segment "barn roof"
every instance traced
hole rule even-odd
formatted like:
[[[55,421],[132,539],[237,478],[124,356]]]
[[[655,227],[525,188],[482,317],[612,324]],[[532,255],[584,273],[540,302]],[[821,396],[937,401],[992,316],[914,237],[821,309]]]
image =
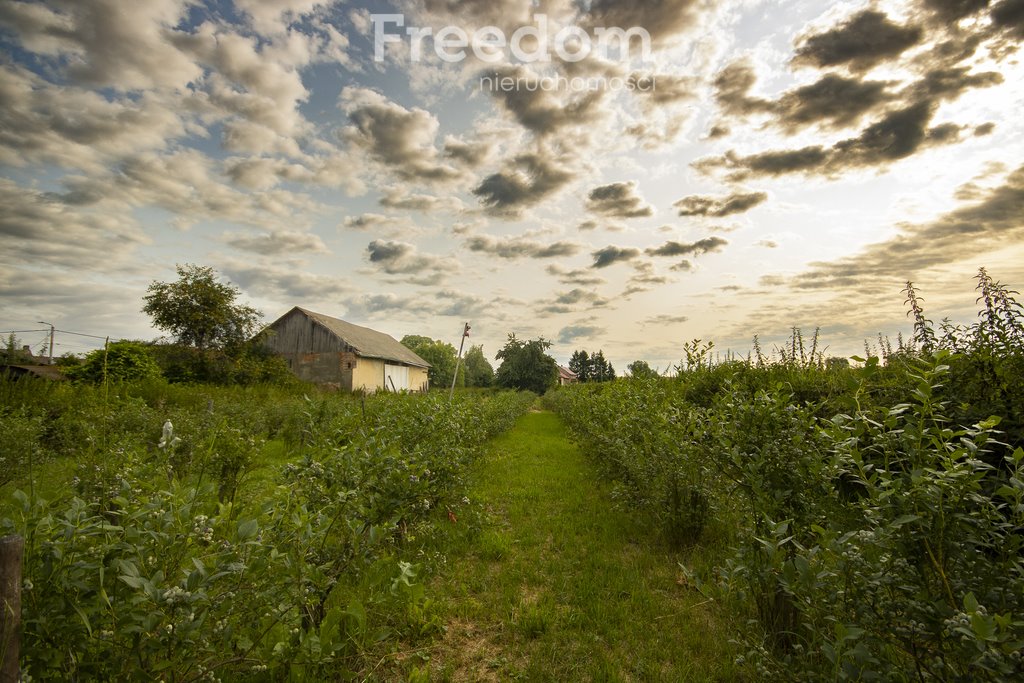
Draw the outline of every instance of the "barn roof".
[[[395,361],[418,367],[429,368],[430,364],[415,353],[387,334],[295,306],[295,310],[299,311],[334,334],[355,350],[358,356]]]

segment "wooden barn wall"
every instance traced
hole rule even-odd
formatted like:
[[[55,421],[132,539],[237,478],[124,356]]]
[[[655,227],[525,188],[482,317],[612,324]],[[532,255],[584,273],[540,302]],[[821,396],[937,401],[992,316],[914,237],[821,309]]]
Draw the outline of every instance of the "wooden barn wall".
[[[344,390],[352,390],[353,370],[357,367],[358,359],[353,350],[322,326],[315,323],[300,312],[296,311],[278,322],[266,342],[267,347],[285,359],[293,373],[303,380],[332,386]]]

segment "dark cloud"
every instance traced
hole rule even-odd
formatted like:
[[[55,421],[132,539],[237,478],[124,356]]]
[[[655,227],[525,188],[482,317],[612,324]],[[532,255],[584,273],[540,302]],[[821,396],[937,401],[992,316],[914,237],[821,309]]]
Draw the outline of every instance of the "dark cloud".
[[[390,275],[410,275],[409,281],[419,284],[439,284],[448,274],[458,271],[457,264],[452,259],[419,253],[415,246],[404,242],[385,240],[374,240],[367,247],[367,257],[370,263],[378,266],[384,272]]]
[[[601,327],[585,325],[570,325],[562,328],[559,332],[557,338],[558,342],[564,344],[570,344],[580,339],[592,339],[605,333],[606,329]]]
[[[435,144],[439,123],[431,113],[419,108],[409,110],[374,91],[360,88],[346,88],[341,95],[342,105],[352,124],[344,129],[343,137],[368,152],[370,156],[385,165],[401,178],[425,181],[440,181],[456,179],[461,175],[460,171],[441,162]]]
[[[955,22],[979,11],[989,5],[989,0],[922,0],[922,6],[939,20],[943,22]]]
[[[853,16],[835,28],[808,36],[797,49],[793,61],[794,65],[808,65],[819,67],[845,66],[854,72],[865,71],[885,61],[895,58],[921,41],[925,34],[920,27],[899,25],[891,21],[885,13],[874,10],[864,10]]]
[[[723,112],[729,115],[746,116],[752,114],[770,111],[771,107],[770,103],[764,99],[751,97],[749,93],[756,83],[757,79],[753,66],[748,59],[740,59],[729,64],[717,74],[713,84],[715,91],[716,100]]]
[[[721,251],[729,242],[722,237],[713,236],[690,243],[686,243],[675,241],[669,241],[659,247],[645,250],[648,255],[657,256],[670,256],[691,255],[696,256],[701,254]]]
[[[856,124],[864,115],[893,100],[893,96],[888,90],[889,82],[873,80],[860,80],[830,73],[813,83],[788,91],[771,107],[777,118],[772,122],[791,134],[809,125],[822,125],[834,128],[840,128]]]
[[[610,304],[610,300],[599,295],[591,289],[575,288],[571,290],[557,293],[552,301],[539,309],[540,314],[544,315],[572,313],[581,310],[587,310],[606,307]]]
[[[522,209],[531,206],[552,195],[568,183],[574,178],[574,173],[566,166],[542,152],[530,152],[518,156],[511,160],[506,169],[484,178],[472,191],[491,212],[501,215],[516,216]]]
[[[694,195],[686,197],[674,203],[675,207],[679,209],[679,216],[723,217],[745,212],[768,200],[767,192],[735,192],[724,197],[717,197]]]
[[[691,76],[662,73],[652,72],[632,72],[627,80],[632,92],[648,106],[655,107],[660,107],[684,101],[697,99],[698,79]]]
[[[540,259],[565,257],[575,255],[581,248],[579,244],[571,242],[563,241],[547,244],[521,237],[505,238],[498,238],[486,235],[476,235],[468,238],[465,242],[466,247],[472,251],[487,253],[505,259],[535,258]]]
[[[589,270],[583,269],[569,269],[557,264],[552,264],[546,267],[546,272],[551,275],[557,277],[560,283],[580,287],[591,287],[604,284],[607,282],[602,278],[592,274]]]
[[[493,145],[482,142],[467,142],[457,138],[449,136],[445,140],[443,151],[444,156],[468,168],[476,168],[482,165],[489,159],[493,150]]]
[[[1001,29],[1009,29],[1016,37],[1024,39],[1024,0],[1005,0],[993,6],[990,14],[993,24]]]
[[[491,85],[489,92],[523,127],[540,136],[550,135],[567,126],[574,126],[593,122],[606,113],[599,106],[605,95],[605,90],[593,90],[576,97],[563,94],[564,100],[548,87],[543,86],[548,82],[523,66],[517,65],[488,70],[480,75],[480,83]],[[504,79],[510,79],[516,83],[516,87],[501,87],[500,82]]]
[[[647,318],[641,322],[644,325],[656,325],[661,326],[679,324],[689,321],[689,317],[685,315],[680,315],[660,314]]]
[[[640,255],[640,250],[636,248],[624,248],[611,245],[591,253],[594,261],[591,267],[596,268],[602,268],[610,266],[618,262],[630,261]]]
[[[582,23],[594,27],[618,27],[625,29],[632,27],[641,27],[648,31],[654,43],[662,43],[673,37],[694,27],[697,23],[704,5],[697,0],[593,0],[589,5],[589,10]]]
[[[926,100],[890,112],[878,121],[865,128],[857,137],[839,141],[829,148],[819,145],[810,146],[795,150],[771,151],[745,156],[741,156],[731,151],[721,157],[698,160],[693,166],[706,172],[722,167],[729,170],[729,179],[737,181],[754,176],[776,176],[794,172],[815,173],[831,177],[848,170],[869,167],[882,167],[932,146],[951,143],[959,140],[962,127],[952,124],[945,124],[932,128],[928,127],[936,107]]]
[[[611,217],[626,218],[646,217],[653,215],[654,211],[636,192],[636,181],[612,183],[594,188],[588,195],[587,206],[588,211]]]
[[[749,95],[756,81],[756,76],[752,66],[746,59],[729,64],[715,79],[716,99],[725,115],[743,117],[760,114],[772,115],[769,123],[791,134],[813,124],[828,128],[841,128],[855,124],[866,114],[894,100],[896,96],[888,90],[892,82],[852,78],[833,73],[824,74],[818,81],[788,91],[774,101]]]

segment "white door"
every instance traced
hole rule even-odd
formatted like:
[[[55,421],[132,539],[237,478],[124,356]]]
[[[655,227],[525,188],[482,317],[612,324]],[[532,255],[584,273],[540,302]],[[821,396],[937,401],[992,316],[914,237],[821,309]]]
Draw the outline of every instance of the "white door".
[[[409,368],[406,366],[401,366],[385,364],[385,391],[398,391],[409,390]]]

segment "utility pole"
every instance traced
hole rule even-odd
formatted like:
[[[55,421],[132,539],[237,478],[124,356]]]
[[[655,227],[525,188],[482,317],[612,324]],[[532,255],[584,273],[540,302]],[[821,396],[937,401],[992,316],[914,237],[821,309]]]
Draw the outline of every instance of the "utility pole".
[[[53,364],[54,336],[55,329],[54,324],[42,321],[36,321],[40,324],[49,325],[50,329],[49,338],[49,349],[48,364],[51,365]]]
[[[461,361],[461,356],[463,349],[465,338],[469,336],[470,326],[467,321],[464,325],[464,329],[462,337],[461,337],[459,350],[451,387],[450,391],[449,402],[451,403],[453,399],[454,390],[457,379],[458,372]]]

